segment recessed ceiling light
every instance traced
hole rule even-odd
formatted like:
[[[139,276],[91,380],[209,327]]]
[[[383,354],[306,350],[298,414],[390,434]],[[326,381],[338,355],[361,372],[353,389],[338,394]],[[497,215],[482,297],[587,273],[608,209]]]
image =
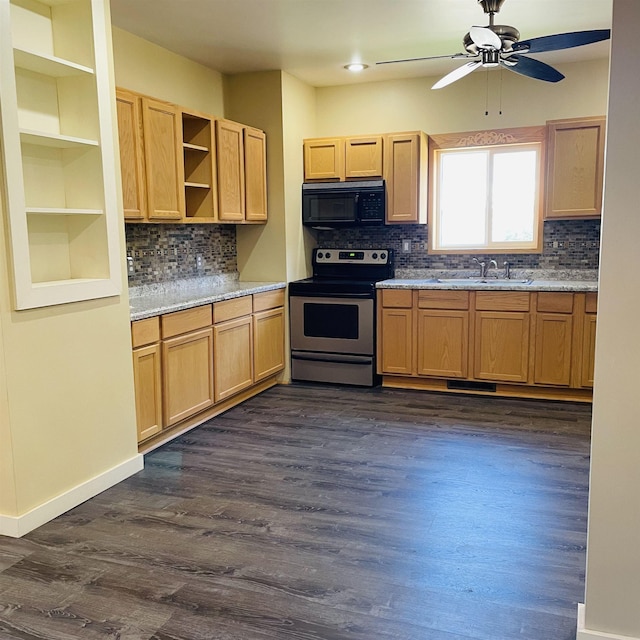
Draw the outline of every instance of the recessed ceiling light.
[[[352,63],[345,65],[344,68],[350,71],[354,72],[358,72],[368,68],[368,65],[367,65],[363,63]]]

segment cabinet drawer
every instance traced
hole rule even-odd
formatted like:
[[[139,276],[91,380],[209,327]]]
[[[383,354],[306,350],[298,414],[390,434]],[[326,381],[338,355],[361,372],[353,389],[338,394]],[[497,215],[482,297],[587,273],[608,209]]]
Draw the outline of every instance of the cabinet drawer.
[[[253,312],[258,312],[278,307],[284,306],[284,289],[281,289],[273,291],[269,291],[253,295]]]
[[[510,291],[512,292],[478,291],[476,294],[476,302],[475,306],[476,310],[501,311],[529,311],[530,307],[530,293]]]
[[[597,293],[590,292],[592,293],[586,293],[585,304],[585,312],[590,313],[597,313]]]
[[[168,314],[164,314],[161,318],[162,332],[162,337],[167,338],[210,326],[212,323],[212,314],[211,305],[204,305]]]
[[[412,290],[403,290],[383,289],[381,292],[381,298],[382,306],[388,308],[411,308],[412,304]]]
[[[251,314],[252,312],[252,296],[248,295],[216,303],[213,306],[213,314],[214,324]]]
[[[562,313],[567,313],[569,314],[573,312],[573,293],[549,292],[541,292],[537,294],[537,312]]]
[[[418,308],[462,310],[469,310],[469,291],[439,290],[420,290],[418,294]]]
[[[154,317],[132,322],[131,325],[132,343],[132,347],[135,348],[145,345],[151,344],[160,340],[159,316],[155,316]]]

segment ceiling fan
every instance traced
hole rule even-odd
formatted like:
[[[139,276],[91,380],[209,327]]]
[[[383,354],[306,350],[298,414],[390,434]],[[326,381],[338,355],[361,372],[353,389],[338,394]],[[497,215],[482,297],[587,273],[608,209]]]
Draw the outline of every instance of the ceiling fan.
[[[432,89],[440,89],[464,77],[479,67],[489,68],[501,66],[522,75],[549,82],[557,82],[563,79],[564,75],[549,65],[523,54],[530,53],[539,53],[571,48],[602,41],[610,38],[610,29],[605,29],[571,32],[546,36],[520,41],[520,32],[512,26],[494,24],[494,18],[506,0],[478,0],[485,13],[489,15],[489,24],[485,27],[473,26],[463,39],[465,52],[448,55],[435,56],[378,62],[375,64],[385,64],[444,58],[461,59],[473,59],[446,75],[433,85]]]

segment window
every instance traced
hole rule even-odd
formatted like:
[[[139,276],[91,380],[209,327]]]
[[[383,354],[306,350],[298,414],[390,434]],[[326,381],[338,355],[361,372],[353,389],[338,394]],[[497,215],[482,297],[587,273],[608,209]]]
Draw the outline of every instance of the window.
[[[433,147],[432,200],[430,204],[429,235],[429,252],[434,253],[477,253],[490,251],[494,253],[539,253],[541,249],[541,192],[542,140],[518,142],[518,135],[501,133],[500,137],[493,132],[486,132],[485,136],[460,134],[462,142],[472,143],[441,148],[437,138],[445,138],[444,143],[455,141],[455,136],[435,137]],[[478,145],[478,142],[492,141],[496,136],[500,143]]]

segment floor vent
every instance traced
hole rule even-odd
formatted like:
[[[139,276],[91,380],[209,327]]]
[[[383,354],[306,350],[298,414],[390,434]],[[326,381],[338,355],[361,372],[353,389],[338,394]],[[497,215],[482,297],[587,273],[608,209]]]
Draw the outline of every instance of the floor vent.
[[[472,381],[467,381],[449,380],[447,383],[447,388],[454,390],[476,391],[495,392],[496,390],[496,383],[491,383]]]

